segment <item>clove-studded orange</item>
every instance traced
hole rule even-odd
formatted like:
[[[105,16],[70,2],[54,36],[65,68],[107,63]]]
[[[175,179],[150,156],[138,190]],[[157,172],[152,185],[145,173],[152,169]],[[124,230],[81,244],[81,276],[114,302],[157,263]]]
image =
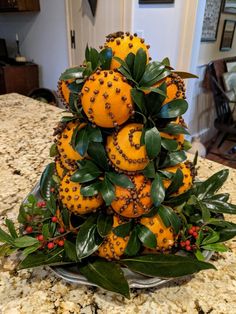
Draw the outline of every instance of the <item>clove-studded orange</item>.
[[[131,180],[135,187],[127,189],[119,186],[115,186],[115,198],[111,204],[114,211],[120,215],[129,218],[135,218],[140,216],[149,211],[152,205],[151,194],[150,195],[151,189],[151,181],[139,173],[135,175],[130,177]]]
[[[171,249],[175,242],[175,238],[173,230],[171,227],[166,227],[163,222],[159,215],[156,215],[152,217],[145,217],[141,218],[140,223],[145,226],[156,235],[157,245],[156,250],[162,250],[160,251]]]
[[[184,162],[186,163],[181,163],[171,167],[165,168],[162,170],[172,173],[177,173],[175,172],[179,169],[182,171],[183,175],[183,183],[178,190],[178,191],[172,194],[175,195],[175,196],[186,192],[187,191],[192,187],[195,171],[190,162]],[[171,180],[170,179],[167,179],[163,180],[164,187],[167,189],[170,185],[171,184]]]
[[[74,130],[76,128],[80,129],[84,127],[86,124],[75,121],[71,121],[66,124],[66,126],[63,131],[58,134],[57,140],[57,144],[58,150],[60,154],[60,160],[63,167],[69,170],[72,170],[76,168],[76,161],[84,158],[73,148],[71,143]]]
[[[143,126],[144,125],[136,123],[132,123],[125,126],[120,130],[115,132],[107,138],[107,143],[106,148],[109,159],[111,163],[118,171],[120,170],[124,171],[133,172],[144,169],[148,163],[148,159],[145,146],[140,144]]]
[[[69,88],[68,85],[73,82],[72,78],[71,80],[60,80],[58,83],[58,89],[59,95],[62,100],[63,104],[67,107],[69,107],[69,105],[70,93],[71,93]]]
[[[56,172],[60,179],[61,178],[62,178],[67,171],[67,169],[63,167],[63,165],[61,161],[61,159],[58,155],[55,159],[55,164]]]
[[[142,38],[137,37],[137,33],[133,35],[128,32],[126,33],[120,32],[116,32],[118,33],[111,34],[107,36],[107,40],[105,44],[104,45],[105,48],[111,48],[113,53],[113,56],[119,57],[120,59],[124,60],[129,53],[131,53],[136,54],[139,49],[141,48],[146,52],[147,56],[147,60],[149,59],[149,55],[148,50],[150,46],[145,44],[145,40]],[[120,63],[114,59],[112,59],[111,65],[111,69],[114,69],[120,67]]]
[[[129,239],[129,236],[124,237],[120,237],[116,235],[113,231],[111,231],[104,240],[104,241],[98,250],[98,255],[109,260],[119,259],[119,257],[123,255]],[[124,218],[114,214],[113,219],[113,228],[114,228],[128,222],[129,221],[124,219]]]
[[[98,70],[89,77],[85,83],[81,92],[81,101],[83,109],[89,120],[93,123],[101,127],[108,128],[115,127],[122,124],[128,120],[130,116],[134,113],[133,109],[133,105],[131,95],[131,86],[127,82],[126,78],[121,75],[120,73],[112,71],[102,71]]]
[[[59,191],[59,196],[63,205],[71,212],[78,215],[83,214],[85,214],[96,211],[102,204],[103,200],[100,194],[97,194],[93,196],[86,197],[82,195],[80,191],[81,187],[79,183],[71,181],[71,173],[67,173],[63,178],[61,181]]]
[[[186,98],[185,94],[186,88],[185,90],[185,85],[183,79],[178,75],[174,73],[171,74],[171,75],[167,77],[164,81],[166,82],[167,88],[166,93],[167,97],[165,99],[163,103],[163,105],[173,100],[178,99],[184,99]],[[158,85],[160,85],[159,83]]]

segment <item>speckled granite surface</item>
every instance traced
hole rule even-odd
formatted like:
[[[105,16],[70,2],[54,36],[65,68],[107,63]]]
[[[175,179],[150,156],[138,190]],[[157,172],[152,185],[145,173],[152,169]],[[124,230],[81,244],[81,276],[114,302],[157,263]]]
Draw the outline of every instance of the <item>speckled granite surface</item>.
[[[218,270],[201,272],[188,280],[176,281],[158,289],[132,290],[131,300],[125,300],[121,297],[99,289],[69,284],[56,277],[49,268],[40,268],[32,270],[24,270],[17,273],[11,272],[12,264],[11,260],[0,262],[0,314],[33,313],[64,313],[113,313],[189,313],[236,314],[236,240],[227,242],[232,251],[215,256],[214,263]],[[43,168],[50,161],[48,153],[52,140],[53,128],[62,113],[60,109],[50,106],[16,94],[0,96],[0,224],[2,224],[6,216],[15,220],[21,201],[37,181]],[[199,163],[199,177],[203,179],[224,167],[221,165],[201,159]],[[223,190],[231,194],[231,201],[236,202],[236,170],[230,169],[230,177]],[[234,217],[227,217],[227,219],[236,221]]]

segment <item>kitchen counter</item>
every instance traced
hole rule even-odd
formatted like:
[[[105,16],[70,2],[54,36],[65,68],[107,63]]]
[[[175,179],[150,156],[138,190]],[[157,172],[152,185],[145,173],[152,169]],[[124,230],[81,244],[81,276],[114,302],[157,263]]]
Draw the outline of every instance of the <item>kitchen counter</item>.
[[[203,271],[193,276],[167,284],[161,288],[139,289],[132,289],[131,300],[126,300],[122,297],[97,288],[67,283],[59,278],[47,267],[30,270],[22,270],[17,273],[13,271],[13,260],[0,260],[0,313],[4,314],[29,313],[61,313],[65,314],[74,313],[149,313],[189,313],[236,314],[236,240],[230,240],[227,244],[231,250],[227,253],[214,255],[214,264],[218,270]],[[0,95],[0,163],[1,167],[0,174],[0,224],[3,224],[6,217],[16,220],[17,215],[21,201],[37,182],[46,164],[50,162],[49,149],[53,141],[53,129],[62,114],[60,109],[17,94]],[[198,175],[200,179],[204,179],[221,169],[226,168],[219,164],[200,158]],[[231,193],[231,202],[236,203],[236,170],[230,169],[230,176],[222,191]],[[236,222],[236,218],[228,215],[227,219]]]

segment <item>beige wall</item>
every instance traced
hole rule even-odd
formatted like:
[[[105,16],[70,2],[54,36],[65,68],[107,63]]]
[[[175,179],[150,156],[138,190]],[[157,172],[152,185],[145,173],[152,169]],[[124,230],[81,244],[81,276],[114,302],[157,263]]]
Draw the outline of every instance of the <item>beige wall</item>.
[[[220,19],[219,27],[218,29],[217,40],[214,42],[202,42],[201,45],[198,65],[202,65],[206,64],[212,60],[229,57],[236,56],[236,33],[235,31],[233,43],[231,50],[227,51],[220,51],[220,45],[223,29],[224,21],[225,19],[234,20],[236,21],[236,15],[230,14],[226,14],[222,13]]]

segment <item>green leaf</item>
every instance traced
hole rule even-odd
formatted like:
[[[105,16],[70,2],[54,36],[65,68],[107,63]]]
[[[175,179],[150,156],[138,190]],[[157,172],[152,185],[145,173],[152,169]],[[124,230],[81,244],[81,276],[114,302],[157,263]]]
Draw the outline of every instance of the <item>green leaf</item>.
[[[90,48],[89,51],[89,60],[91,63],[93,71],[94,70],[99,66],[99,58],[100,60],[99,52],[94,48]]]
[[[155,170],[154,162],[152,161],[150,161],[146,167],[145,167],[143,171],[142,171],[144,176],[148,178],[152,178],[151,179],[155,178],[156,173]]]
[[[154,127],[145,131],[145,142],[147,154],[150,159],[156,158],[159,153],[160,153],[161,147],[161,139],[160,134],[156,127]]]
[[[139,90],[141,90],[145,92],[146,91],[152,92],[153,94],[157,94],[163,96],[165,98],[167,97],[166,92],[165,92],[161,89],[157,87],[140,87]]]
[[[0,227],[0,242],[4,243],[8,243],[9,244],[14,245],[14,238],[7,233],[2,229]]]
[[[188,104],[186,100],[182,99],[175,99],[177,100],[173,100],[162,106],[161,110],[160,111],[157,116],[160,118],[164,118],[167,119],[171,118],[175,118],[182,115],[186,112],[188,108]]]
[[[109,70],[110,68],[111,63],[113,55],[112,50],[111,48],[106,48],[102,50],[99,55],[101,66],[102,70]]]
[[[159,79],[158,79],[161,73],[163,73],[165,66],[156,61],[155,61],[147,64],[145,71],[139,83],[139,86],[143,87],[146,86],[151,86],[155,84]]]
[[[172,181],[170,185],[167,189],[166,192],[167,195],[170,195],[177,191],[183,184],[183,177],[184,179],[182,171],[179,169],[177,169],[176,173],[174,175],[171,180]]]
[[[183,204],[188,200],[192,193],[192,190],[191,189],[186,192],[182,194],[175,197],[167,198],[169,199],[165,200],[165,204],[169,206],[174,207],[179,206]]]
[[[186,72],[180,71],[174,71],[172,72],[178,75],[183,79],[194,78],[198,78],[198,76],[194,74]]]
[[[210,229],[210,233],[205,237],[201,243],[201,245],[206,245],[214,243],[218,241],[220,237],[218,233],[219,232],[217,232],[212,229]]]
[[[94,142],[103,142],[102,134],[100,128],[98,127],[93,127],[89,125],[85,128],[87,129],[87,133],[89,141]]]
[[[222,201],[223,202],[227,202],[229,199],[230,194],[228,193],[220,193],[222,194],[218,194],[210,196],[208,200],[208,198],[204,198],[204,200],[206,203],[209,199],[209,201],[214,200]]]
[[[166,278],[179,277],[192,274],[205,269],[215,269],[214,265],[207,263],[199,261],[190,257],[182,256],[167,254],[151,254],[149,255],[138,256],[133,258],[126,258],[121,260],[122,265],[123,264],[133,271],[149,276],[154,277]]]
[[[187,157],[185,152],[183,151],[179,151],[175,152],[172,152],[168,153],[164,161],[158,166],[161,168],[169,167],[174,166],[186,160]]]
[[[93,180],[100,176],[102,173],[100,169],[91,161],[90,160],[86,160],[86,161],[80,163],[80,165],[81,165],[79,170],[75,171],[71,177],[71,181],[73,182],[77,182],[82,183],[88,182]]]
[[[220,236],[219,242],[223,242],[231,239],[236,236],[236,224],[232,223],[230,223],[230,226],[226,226],[228,227],[222,229],[217,232],[219,232],[219,236]]]
[[[23,204],[20,205],[19,213],[17,219],[18,222],[22,224],[24,224],[27,220],[27,216],[28,216],[26,212]]]
[[[182,126],[178,124],[172,123],[170,123],[166,125],[165,128],[158,129],[160,130],[158,131],[162,132],[175,135],[178,134],[184,134],[189,135],[189,132]]]
[[[213,200],[206,200],[208,201],[203,200],[203,204],[207,207],[210,212],[219,213],[236,214],[236,205],[231,204],[223,201]]]
[[[40,193],[43,198],[47,200],[49,198],[50,192],[50,190],[53,186],[54,188],[54,182],[52,177],[55,172],[55,162],[48,164],[42,174],[40,180]]]
[[[137,229],[135,228],[134,228],[130,235],[130,237],[124,253],[129,256],[133,256],[137,254],[139,251],[141,247],[141,243],[138,237]]]
[[[81,186],[80,191],[80,193],[84,196],[93,196],[97,194],[98,194],[99,188],[101,184],[101,181],[97,181],[93,183],[85,186]]]
[[[87,152],[88,147],[89,143],[89,140],[87,132],[87,128],[81,128],[77,133],[77,135],[75,141],[75,150],[82,156],[84,156]]]
[[[131,77],[131,73],[129,68],[126,62],[120,58],[116,56],[114,56],[113,59],[120,63],[121,67],[123,67],[123,68]],[[122,68],[117,69],[119,70]]]
[[[100,186],[99,188],[99,192],[101,193],[104,200],[107,206],[110,205],[115,198],[115,188],[110,182],[106,176],[105,177],[103,181],[102,181]]]
[[[175,140],[171,139],[167,139],[162,137],[161,139],[161,143],[162,147],[168,151],[176,151],[178,148],[178,142]]]
[[[141,48],[139,48],[135,56],[134,62],[134,66],[133,71],[135,81],[139,82],[139,81],[142,77],[144,73],[147,61],[147,56],[145,51]]]
[[[114,172],[107,172],[106,175],[109,180],[115,185],[122,186],[120,187],[127,188],[133,188],[134,186],[134,185],[130,179],[129,178],[129,177],[123,174],[119,174]]]
[[[65,240],[64,244],[64,248],[66,256],[72,261],[74,262],[78,262],[78,258],[77,257],[75,244],[68,240]]]
[[[145,105],[145,99],[144,94],[143,92],[136,89],[137,88],[132,88],[131,91],[131,96],[133,100],[134,103],[136,104],[142,114],[143,113],[145,116],[147,112]]]
[[[107,157],[104,146],[100,143],[96,143],[92,142],[94,143],[90,143],[88,149],[88,153],[89,155],[98,166],[105,170],[109,170],[109,166],[108,164]]]
[[[45,240],[48,240],[46,239],[50,238],[51,234],[50,233],[49,224],[47,223],[45,224],[43,224],[42,230],[42,234]]]
[[[17,250],[14,248],[12,248],[12,246],[6,243],[2,245],[0,245],[0,257],[3,257],[8,256],[15,252]]]
[[[85,264],[79,265],[79,272],[84,276],[91,282],[105,289],[122,295],[126,297],[126,298],[130,298],[129,289],[128,283],[120,267],[117,263],[112,262],[101,259],[98,259],[92,262]]]
[[[30,254],[31,254],[36,251],[41,247],[41,243],[37,242],[39,243],[36,243],[33,245],[25,248],[22,253],[24,253],[22,254],[26,256]]]
[[[168,57],[164,58],[161,62],[162,64],[166,66],[170,66],[170,61]]]
[[[187,151],[191,149],[192,147],[192,145],[190,141],[184,140],[183,147],[184,150]]]
[[[135,55],[134,53],[130,53],[126,56],[125,61],[129,69],[131,74],[133,73],[133,69],[134,63]]]
[[[165,226],[168,227],[172,226],[176,235],[179,231],[181,226],[181,221],[179,217],[174,211],[172,208],[167,206],[161,205],[158,210],[158,213],[162,220]]]
[[[17,238],[18,237],[14,224],[12,220],[6,218],[5,222],[8,229],[10,233],[10,234],[13,238]]]
[[[166,90],[167,86],[165,82],[159,86],[159,90],[163,91],[162,92],[162,96],[159,92],[158,94],[150,90],[153,88],[149,87],[148,90],[151,91],[145,98],[146,100],[146,106],[148,109],[148,113],[154,118],[157,116],[160,111],[161,107],[162,109],[162,104],[166,97]],[[164,97],[163,95],[164,93]]]
[[[73,116],[64,116],[61,118],[61,122],[64,123],[70,122],[76,120],[77,118]]]
[[[52,265],[50,266],[57,265],[62,265],[68,263],[63,261],[62,252],[63,254],[64,249],[59,248],[55,250],[50,254],[45,254],[45,252],[40,252],[38,251],[33,254],[28,255],[20,264],[18,268],[21,269],[33,268],[36,267],[44,265]]]
[[[57,146],[55,143],[51,145],[53,146],[50,147],[50,157],[54,157],[58,155],[59,155],[58,148],[57,150]]]
[[[140,240],[143,244],[146,247],[155,249],[157,246],[157,240],[155,234],[149,229],[146,226],[142,225],[137,225],[136,227],[138,235],[138,236]]]
[[[165,189],[163,185],[162,179],[161,178],[157,173],[155,177],[155,178],[152,183],[151,188],[151,198],[155,206],[159,206],[163,201],[165,197]]]
[[[60,80],[64,81],[74,79],[81,78],[83,77],[83,73],[85,69],[84,67],[75,67],[73,68],[67,69],[66,71],[62,73],[59,79]]]
[[[97,233],[96,218],[97,216],[93,215],[95,216],[90,216],[82,225],[79,230],[76,239],[76,251],[78,259],[80,260],[89,256],[96,251],[103,241],[103,238]]]
[[[195,253],[194,253],[196,257],[199,261],[204,261],[205,260],[204,256],[200,250],[198,248],[198,251],[197,249]]]
[[[129,235],[133,226],[133,224],[131,220],[130,222],[124,223],[114,228],[113,229],[113,233],[119,237],[122,237],[123,238]]]
[[[108,214],[100,213],[97,220],[97,230],[98,232],[101,237],[104,237],[111,231],[113,223],[113,216]]]
[[[198,184],[196,193],[199,199],[203,199],[208,196],[212,195],[220,189],[223,185],[227,179],[229,174],[229,170],[228,169],[224,169],[214,174],[209,178],[205,181]]]
[[[35,244],[37,244],[40,242],[37,239],[29,236],[21,236],[23,237],[19,237],[14,240],[14,245],[19,248],[23,248],[31,246]]]
[[[201,248],[209,251],[223,252],[227,252],[229,249],[223,244],[217,243],[213,243],[215,244],[210,244],[201,246]]]

